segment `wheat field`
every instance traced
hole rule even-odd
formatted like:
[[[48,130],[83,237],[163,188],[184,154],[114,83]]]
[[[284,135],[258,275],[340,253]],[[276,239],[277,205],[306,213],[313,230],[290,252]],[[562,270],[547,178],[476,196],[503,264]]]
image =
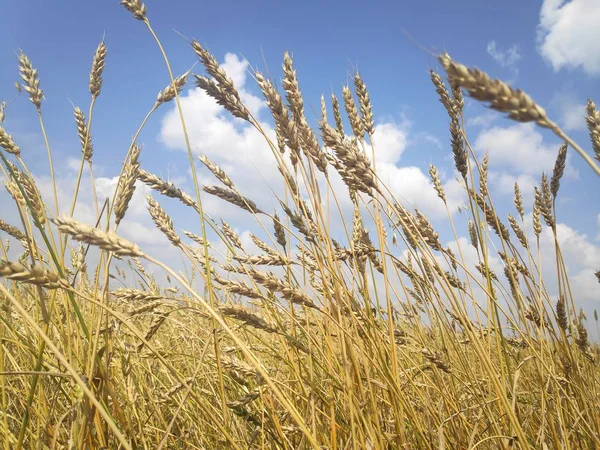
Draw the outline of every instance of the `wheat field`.
[[[0,166],[21,223],[0,222],[2,253],[0,261],[0,440],[3,450],[40,449],[588,449],[600,448],[600,348],[587,337],[594,321],[585,317],[574,297],[556,233],[557,203],[568,152],[586,161],[586,169],[600,175],[600,113],[591,99],[585,111],[591,142],[575,143],[528,94],[456,61],[447,53],[437,55],[440,71],[430,70],[431,90],[447,113],[453,162],[468,204],[460,217],[451,214],[437,167],[430,164],[431,183],[446,209],[449,227],[469,230],[469,251],[476,251],[478,264],[468,263],[460,246],[457,253],[444,245],[427,215],[398,199],[374,169],[378,154],[375,118],[366,82],[358,71],[339,94],[321,98],[320,118],[308,117],[292,57],[285,53],[281,81],[254,70],[252,76],[272,115],[275,135],[265,132],[214,55],[195,40],[189,43],[200,64],[182,75],[172,74],[170,61],[151,25],[151,12],[138,0],[121,0],[122,5],[154,41],[172,80],[157,96],[147,118],[168,103],[177,106],[195,188],[190,194],[142,167],[143,144],[137,140],[147,121],[132,130],[131,145],[122,152],[123,163],[114,196],[98,203],[96,223],[82,223],[73,216],[86,170],[93,187],[93,110],[101,95],[107,47],[102,41],[94,54],[89,81],[90,107],[73,109],[81,149],[78,177],[71,204],[58,204],[51,146],[46,146],[53,189],[41,192],[25,162],[27,155],[0,124]],[[524,202],[518,183],[514,187],[514,212],[506,217],[497,212],[488,185],[489,157],[477,158],[466,135],[463,94],[518,122],[533,122],[560,137],[553,173],[541,174],[533,205]],[[258,130],[277,165],[285,190],[268,192],[280,206],[274,211],[260,209],[261,199],[247,198],[227,172],[191,146],[180,102],[181,89],[194,82],[230,114]],[[137,184],[150,187],[146,211],[179,254],[187,270],[168,266],[119,234],[119,225],[127,213]],[[250,237],[260,252],[249,252],[232,225],[206,214],[202,201],[213,197],[235,206],[263,232]],[[42,81],[26,53],[19,54],[20,86],[36,111],[45,137]],[[184,224],[173,221],[165,208],[174,201],[185,205],[197,219]],[[540,235],[547,227],[555,237],[554,259],[541,261]],[[198,161],[217,178],[219,185],[200,185],[195,171]],[[504,273],[494,273],[489,259],[501,258]],[[543,279],[541,265],[553,267],[554,280]],[[9,260],[8,235],[21,256]],[[334,189],[333,176],[342,179],[344,190]],[[548,283],[558,283],[558,296],[548,292]],[[341,207],[342,198],[352,203],[350,215]],[[226,252],[215,252],[218,243]]]

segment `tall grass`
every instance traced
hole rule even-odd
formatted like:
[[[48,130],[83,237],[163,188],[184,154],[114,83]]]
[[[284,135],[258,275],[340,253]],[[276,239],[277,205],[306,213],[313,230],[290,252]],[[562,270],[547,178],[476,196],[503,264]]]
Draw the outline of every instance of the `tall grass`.
[[[93,193],[93,110],[100,95],[107,47],[101,42],[93,58],[87,119],[81,108],[74,111],[82,155],[72,205],[58,206],[50,145],[46,142],[54,192],[41,194],[12,137],[0,127],[1,167],[22,222],[16,226],[0,220],[0,228],[24,247],[18,261],[9,261],[7,245],[2,243],[0,298],[0,430],[4,449],[207,449],[211,448],[450,449],[600,448],[600,381],[598,377],[599,347],[588,343],[586,323],[575,304],[557,236],[556,201],[569,147],[579,153],[598,174],[600,168],[528,95],[440,54],[439,59],[449,83],[433,70],[430,77],[450,120],[449,131],[456,170],[467,197],[467,223],[456,223],[435,165],[430,167],[431,182],[448,213],[449,228],[468,231],[479,262],[468,263],[459,244],[457,254],[443,245],[430,220],[421,212],[401,203],[374,170],[378,152],[377,135],[367,85],[358,73],[329,106],[322,97],[321,117],[316,127],[309,124],[291,55],[284,55],[282,86],[258,72],[253,75],[272,114],[276,132],[274,140],[244,104],[234,84],[211,53],[194,40],[191,47],[207,73],[193,76],[198,86],[232,114],[261,132],[285,183],[277,211],[266,211],[240,191],[226,172],[201,154],[200,160],[222,185],[200,187],[179,96],[191,73],[176,78],[141,1],[123,0],[122,4],[147,28],[170,74],[171,84],[162,91],[126,150],[115,196],[103,205],[96,202],[97,223],[83,224],[73,218],[84,169],[88,166]],[[533,205],[525,205],[515,184],[515,215],[499,216],[487,185],[488,157],[478,160],[464,131],[463,92],[520,122],[532,121],[563,138],[552,175],[542,175]],[[138,137],[148,118],[167,102],[176,102],[195,186],[193,196],[140,167]],[[148,211],[155,224],[187,262],[189,277],[146,254],[143,248],[119,236],[119,224],[126,214],[138,180],[156,192],[148,198]],[[232,227],[205,214],[202,202],[209,194],[238,207],[263,231],[252,239],[260,253],[250,254]],[[44,138],[43,95],[35,68],[24,53],[19,60],[24,89],[37,111]],[[179,200],[198,216],[187,224],[175,224],[161,204]],[[540,233],[549,226],[555,237],[555,261],[540,259]],[[586,111],[597,160],[600,116],[591,100]],[[145,269],[156,265],[171,283],[162,287]],[[555,266],[555,280],[543,280],[541,266]],[[490,260],[500,256],[505,273],[493,273]],[[347,191],[333,189],[332,178],[340,177]],[[214,251],[217,242],[228,249],[225,258]],[[558,297],[551,296],[546,285],[558,283]],[[353,210],[349,216],[342,206],[349,198]],[[89,248],[98,248],[99,257],[87,257]],[[532,225],[524,220],[532,209]]]

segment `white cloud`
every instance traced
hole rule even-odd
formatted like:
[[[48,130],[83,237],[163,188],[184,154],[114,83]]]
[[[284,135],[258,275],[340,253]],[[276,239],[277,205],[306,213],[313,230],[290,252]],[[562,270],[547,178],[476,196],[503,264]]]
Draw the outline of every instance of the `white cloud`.
[[[501,194],[512,197],[514,196],[514,186],[515,182],[519,184],[519,188],[525,205],[532,205],[534,197],[534,188],[539,182],[530,175],[525,174],[515,175],[505,172],[501,172],[489,171],[488,178],[489,183],[493,185],[496,191]]]
[[[383,182],[394,192],[398,200],[406,206],[410,205],[416,207],[431,218],[440,218],[446,216],[446,211],[443,203],[438,197],[428,176],[419,167],[399,167],[395,165],[387,163],[377,164],[378,173]],[[457,206],[463,203],[464,196],[464,192],[457,181],[450,179],[444,185],[448,203],[452,212],[456,210]]]
[[[573,0],[566,2],[562,0],[544,0],[540,14],[540,22],[538,26],[538,38],[539,50],[544,59],[550,62],[555,71],[565,68],[571,69],[580,68],[588,75],[600,75],[600,48],[598,44],[600,40],[600,3],[596,0]]]
[[[488,43],[487,48],[487,52],[499,65],[503,67],[512,69],[516,72],[516,64],[520,61],[522,57],[519,51],[519,46],[515,44],[511,47],[505,51],[498,49],[496,42],[493,40]]]
[[[531,122],[504,127],[495,127],[484,130],[478,135],[474,143],[474,148],[478,153],[483,154],[487,151],[490,156],[490,163],[497,167],[503,167],[519,174],[525,174],[539,177],[542,171],[550,173],[554,167],[559,145],[548,145],[543,141],[543,137]],[[569,166],[567,158],[567,168],[565,172],[565,176],[575,176],[576,172]]]
[[[578,102],[574,95],[571,93],[562,92],[555,95],[553,99],[553,103],[560,116],[561,122],[564,128],[569,131],[584,130],[586,129],[586,123],[585,119],[586,115],[585,109],[587,105],[583,102]]]
[[[242,193],[257,202],[259,207],[270,211],[277,205],[271,190],[277,194],[283,193],[283,186],[274,155],[261,134],[254,127],[240,120],[231,118],[230,114],[200,89],[192,89],[180,98],[192,146],[206,155],[225,170]],[[404,121],[400,124],[388,121],[376,125],[374,140],[377,170],[382,179],[388,183],[399,199],[415,204],[426,213],[439,217],[445,214],[445,207],[433,189],[428,175],[416,167],[397,167],[407,146],[409,122]],[[228,53],[223,67],[233,80],[245,101],[254,103],[255,115],[268,136],[275,141],[273,127],[261,117],[265,104],[247,90],[247,62]],[[185,143],[178,114],[174,106],[164,117],[159,138],[171,149],[185,150]],[[233,222],[246,214],[218,199],[205,196],[204,207],[211,214],[219,216]],[[447,182],[449,203],[453,209],[462,199],[462,192],[454,186],[455,180]],[[342,192],[346,190],[337,174],[330,168],[330,180],[336,192]],[[207,183],[212,177],[203,168],[200,173],[201,183]],[[351,206],[346,196],[339,196],[344,209]],[[366,154],[371,158],[371,148],[366,144]]]
[[[485,128],[489,127],[499,116],[499,113],[492,111],[487,111],[477,116],[469,117],[467,120],[467,125],[471,126],[475,126]]]

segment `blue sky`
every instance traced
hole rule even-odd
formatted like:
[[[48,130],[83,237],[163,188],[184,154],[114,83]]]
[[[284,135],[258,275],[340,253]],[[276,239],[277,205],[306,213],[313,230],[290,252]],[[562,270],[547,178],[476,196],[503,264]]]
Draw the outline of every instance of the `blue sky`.
[[[381,152],[390,155],[383,169],[404,198],[421,206],[435,218],[438,205],[420,190],[430,162],[438,166],[449,189],[453,188],[454,173],[451,163],[447,116],[429,80],[429,68],[441,70],[432,54],[447,50],[456,60],[477,67],[526,91],[590,153],[583,108],[589,95],[600,104],[600,31],[600,3],[595,0],[546,0],[542,2],[505,1],[319,2],[313,1],[213,2],[148,0],[148,16],[163,43],[176,73],[189,69],[197,60],[182,35],[205,44],[228,69],[248,100],[255,101],[262,121],[269,122],[268,113],[259,105],[258,92],[247,72],[251,66],[280,79],[282,55],[286,50],[293,54],[310,120],[318,116],[320,94],[341,93],[341,86],[358,66],[370,90],[376,121],[381,127]],[[73,163],[80,156],[73,118],[71,101],[86,111],[89,105],[88,78],[92,55],[103,35],[108,49],[103,89],[93,116],[94,172],[100,179],[100,187],[110,188],[135,129],[154,102],[157,92],[168,84],[168,75],[152,37],[117,1],[80,1],[4,0],[0,22],[0,100],[7,100],[5,128],[14,136],[32,170],[41,177],[47,173],[47,160],[33,107],[23,94],[17,98],[14,83],[18,78],[16,56],[22,48],[38,70],[46,99],[43,105],[45,121],[65,193],[69,191]],[[497,204],[503,213],[513,213],[510,189],[516,178],[529,193],[542,171],[551,169],[560,141],[545,130],[526,125],[517,125],[469,100],[466,111],[470,142],[481,152],[491,152],[490,185]],[[565,225],[565,245],[572,249],[575,274],[580,274],[591,287],[590,269],[600,270],[600,209],[597,198],[600,181],[574,152],[559,197],[559,222]],[[255,179],[262,153],[247,130],[238,123],[228,119],[192,89],[184,94],[196,144],[245,182],[260,195]],[[139,139],[144,145],[142,166],[191,190],[192,186],[174,118],[173,105],[168,104],[153,116]],[[160,237],[150,232],[142,199],[132,211],[129,233],[160,248]],[[187,220],[181,207],[168,205],[176,221]],[[230,219],[242,233],[245,229],[243,218],[232,213]],[[236,162],[254,163],[251,178]],[[215,212],[228,214],[221,204],[214,204]]]

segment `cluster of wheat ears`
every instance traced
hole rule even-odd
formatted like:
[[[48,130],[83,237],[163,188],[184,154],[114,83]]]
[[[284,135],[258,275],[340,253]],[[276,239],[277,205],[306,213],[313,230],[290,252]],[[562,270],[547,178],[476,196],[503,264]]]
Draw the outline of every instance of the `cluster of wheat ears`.
[[[100,96],[107,49],[103,42],[95,50],[89,84],[91,99],[87,119],[79,107],[74,112],[82,153],[72,204],[59,209],[50,147],[46,138],[53,192],[41,194],[12,137],[0,126],[0,166],[21,220],[20,228],[0,220],[0,229],[25,249],[17,260],[8,260],[8,243],[2,242],[0,299],[0,442],[3,449],[278,449],[282,448],[377,449],[600,449],[600,351],[588,338],[586,317],[577,311],[556,235],[556,202],[569,148],[575,151],[599,174],[598,163],[570,139],[528,95],[442,54],[438,57],[448,82],[432,69],[430,80],[449,116],[451,144],[456,171],[466,194],[469,244],[477,250],[478,265],[468,266],[459,245],[457,255],[443,245],[430,220],[420,211],[400,203],[374,171],[377,138],[368,90],[358,72],[339,98],[331,95],[332,121],[328,119],[328,103],[321,97],[321,116],[310,126],[291,56],[284,55],[282,86],[258,72],[253,74],[274,120],[274,140],[243,103],[233,83],[212,54],[195,40],[191,44],[207,75],[173,75],[167,57],[140,0],[120,1],[151,33],[171,78],[135,134],[125,156],[114,197],[96,205],[97,223],[83,224],[73,218],[84,169],[89,169],[93,192],[92,112]],[[241,193],[227,173],[201,154],[198,158],[222,185],[200,187],[178,94],[192,76],[199,87],[237,118],[247,122],[263,135],[286,185],[276,212],[265,211]],[[463,92],[515,120],[549,128],[562,139],[552,174],[542,174],[533,205],[525,205],[515,184],[515,215],[497,215],[487,184],[488,156],[478,161],[464,133]],[[139,166],[143,150],[137,139],[148,118],[167,102],[176,102],[186,143],[195,191],[192,196]],[[147,198],[148,211],[157,227],[188,262],[187,274],[179,273],[119,236],[119,228],[139,181],[157,194]],[[260,254],[250,254],[230,224],[212,219],[203,209],[202,201],[208,194],[238,207],[258,225],[264,236],[251,235]],[[19,56],[21,86],[35,106],[44,138],[43,95],[37,71],[24,53]],[[198,214],[181,234],[161,203],[178,200]],[[595,159],[600,160],[600,114],[590,99],[586,111]],[[556,243],[553,262],[540,258],[540,235],[545,227],[552,231]],[[428,171],[453,231],[456,227],[436,167]],[[558,293],[548,293],[541,266],[554,266]],[[164,272],[169,286],[161,287],[145,268],[151,265]],[[347,195],[353,207],[352,217],[344,217],[339,200]],[[340,176],[348,191],[332,190],[331,175]],[[488,262],[500,256],[505,273],[494,273]],[[227,247],[226,256],[214,253],[216,242]],[[337,215],[342,229],[331,230],[332,218]],[[524,218],[532,210],[532,231]]]

